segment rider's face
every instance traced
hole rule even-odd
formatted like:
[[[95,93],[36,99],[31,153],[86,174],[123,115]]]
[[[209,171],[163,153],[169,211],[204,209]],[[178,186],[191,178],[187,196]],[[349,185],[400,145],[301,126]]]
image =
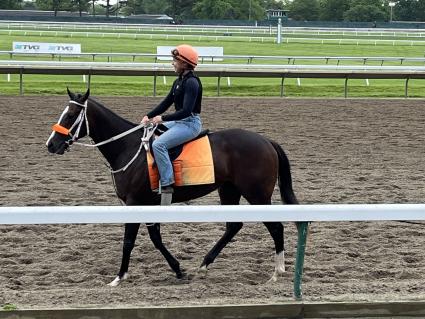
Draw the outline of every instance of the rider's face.
[[[174,58],[172,64],[177,74],[181,74],[185,69],[185,63],[178,59]]]

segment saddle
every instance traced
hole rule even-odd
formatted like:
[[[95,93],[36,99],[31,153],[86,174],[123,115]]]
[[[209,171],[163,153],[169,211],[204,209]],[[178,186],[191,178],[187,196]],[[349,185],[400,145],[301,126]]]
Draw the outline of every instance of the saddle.
[[[185,186],[215,183],[214,168],[211,148],[208,136],[210,130],[204,130],[195,138],[183,144],[169,150],[170,158],[172,162],[175,181],[175,186]],[[147,159],[151,189],[154,190],[159,187],[159,173],[153,156],[153,152],[149,151],[147,154]],[[168,129],[163,125],[159,125],[155,133],[157,136],[163,133]],[[152,147],[153,137],[150,141],[150,147]]]
[[[209,133],[209,129],[205,129],[200,132],[196,137],[182,144],[168,150],[169,156],[172,163],[181,153],[184,145],[208,135]],[[155,128],[154,134],[150,140],[149,141],[149,149],[152,150],[152,145],[154,141],[154,137],[153,136],[159,136],[166,132],[168,129],[165,125],[161,124],[159,124],[156,129]],[[155,158],[153,152],[150,152],[153,158],[154,160]],[[156,166],[155,162],[154,165]]]

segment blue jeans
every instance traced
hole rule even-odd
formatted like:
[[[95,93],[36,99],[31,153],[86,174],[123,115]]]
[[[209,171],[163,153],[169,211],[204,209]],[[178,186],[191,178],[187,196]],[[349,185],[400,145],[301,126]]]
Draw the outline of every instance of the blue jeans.
[[[153,141],[152,147],[154,154],[160,177],[160,183],[162,187],[170,185],[174,183],[174,177],[172,164],[168,154],[168,150],[194,138],[201,132],[202,128],[201,120],[199,115],[192,115],[184,119],[163,123],[169,129]]]

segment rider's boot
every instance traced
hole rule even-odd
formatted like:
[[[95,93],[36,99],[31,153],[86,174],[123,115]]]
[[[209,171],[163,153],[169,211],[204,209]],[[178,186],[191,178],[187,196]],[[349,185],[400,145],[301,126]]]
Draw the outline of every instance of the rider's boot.
[[[171,205],[172,201],[173,191],[174,193],[173,187],[170,185],[168,186],[161,187],[161,206],[166,206]]]

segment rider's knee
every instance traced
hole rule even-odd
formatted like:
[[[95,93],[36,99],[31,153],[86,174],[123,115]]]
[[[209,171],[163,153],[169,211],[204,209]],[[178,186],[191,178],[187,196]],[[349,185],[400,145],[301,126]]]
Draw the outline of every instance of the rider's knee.
[[[159,150],[166,149],[166,144],[162,142],[163,141],[156,139],[158,140],[155,140],[152,144],[152,148],[155,150]]]

